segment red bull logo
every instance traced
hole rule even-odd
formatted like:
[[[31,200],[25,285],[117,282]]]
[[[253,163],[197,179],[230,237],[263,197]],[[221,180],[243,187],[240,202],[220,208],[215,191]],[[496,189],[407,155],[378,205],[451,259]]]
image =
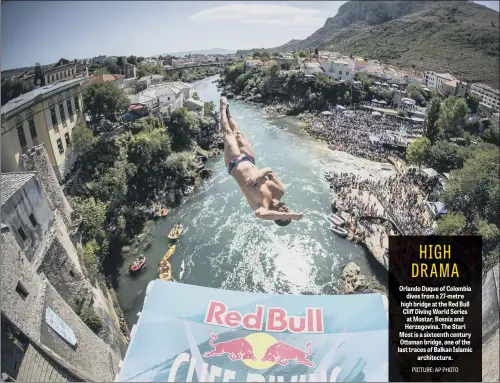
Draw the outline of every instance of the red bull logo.
[[[227,353],[230,360],[256,360],[256,359],[253,353],[253,349],[250,343],[246,339],[241,337],[237,338],[231,340],[214,343],[214,341],[218,339],[218,336],[212,333],[211,332],[209,343],[213,350],[204,353],[204,357],[222,356]]]
[[[305,333],[324,333],[322,308],[306,308],[306,316],[290,316],[285,309],[276,307],[268,307],[265,315],[265,305],[256,305],[255,312],[243,314],[236,310],[230,311],[225,303],[218,301],[210,301],[205,318],[204,322],[211,325],[216,325],[236,329],[241,327],[245,329],[255,331],[278,332]],[[264,317],[265,319],[265,329],[263,329],[264,325]]]
[[[289,361],[294,361],[298,364],[305,365],[309,367],[315,367],[315,363],[307,359],[307,356],[312,353],[311,346],[311,342],[307,343],[304,347],[309,350],[307,352],[300,349],[292,346],[282,341],[279,341],[268,348],[264,356],[261,361],[275,362],[283,366],[287,365]]]

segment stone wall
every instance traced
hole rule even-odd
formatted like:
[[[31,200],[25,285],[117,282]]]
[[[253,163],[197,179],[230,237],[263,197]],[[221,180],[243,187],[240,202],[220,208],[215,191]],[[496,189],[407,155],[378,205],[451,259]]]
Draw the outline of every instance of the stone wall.
[[[67,303],[78,314],[83,306],[88,306],[92,300],[92,288],[89,282],[83,274],[79,263],[74,261],[63,244],[60,234],[56,232],[48,249],[43,258],[37,271],[40,275],[42,272],[50,282],[56,289]],[[77,252],[73,247],[75,254]]]
[[[51,206],[52,210],[58,210],[65,223],[68,227],[71,226],[72,221],[71,217],[72,209],[62,191],[59,181],[60,180],[55,173],[43,144],[34,147],[21,157],[20,166],[24,171],[37,171],[39,179],[41,180],[46,196]]]
[[[44,300],[44,287],[39,276],[33,271],[32,266],[22,251],[12,233],[8,227],[3,227],[1,231],[1,246],[0,251],[1,277],[1,290],[0,290],[2,306],[2,311],[6,317],[30,337],[34,339],[39,339],[40,333],[40,324],[42,320],[41,308]],[[24,299],[16,290],[18,283],[21,283],[27,295]]]
[[[76,347],[73,347],[66,342],[49,326],[43,320],[41,328],[41,335],[40,342],[46,347],[52,350],[58,355],[62,357],[70,364],[75,367],[80,371],[86,372],[93,381],[110,382],[114,381],[115,376],[120,359],[119,355],[112,350],[109,345],[93,333],[51,285],[47,283],[43,312],[49,307],[73,330],[77,341]]]

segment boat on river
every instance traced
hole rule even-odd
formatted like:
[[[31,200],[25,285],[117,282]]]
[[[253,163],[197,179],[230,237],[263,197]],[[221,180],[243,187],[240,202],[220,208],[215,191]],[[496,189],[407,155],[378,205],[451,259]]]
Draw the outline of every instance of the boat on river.
[[[169,211],[167,208],[161,208],[155,212],[155,218],[166,217],[168,215]]]
[[[330,230],[339,236],[343,238],[347,237],[348,233],[348,231],[343,228],[342,228],[338,226],[333,226],[329,228],[331,229]]]
[[[134,273],[139,271],[145,267],[146,263],[146,258],[142,253],[136,260],[134,263],[129,265],[129,271],[130,273]]]
[[[339,226],[343,226],[345,223],[345,221],[339,216],[333,213],[327,218],[333,223],[333,224]]]
[[[175,250],[176,246],[177,245],[173,245],[169,247],[163,258],[163,261],[167,261],[173,254]]]
[[[172,229],[168,235],[168,238],[171,240],[177,240],[181,235],[183,231],[183,227],[182,224],[178,223]]]
[[[157,277],[161,280],[168,280],[168,281],[172,280],[172,277],[171,266],[169,262],[165,260],[161,260],[160,263],[158,270],[159,277]]]

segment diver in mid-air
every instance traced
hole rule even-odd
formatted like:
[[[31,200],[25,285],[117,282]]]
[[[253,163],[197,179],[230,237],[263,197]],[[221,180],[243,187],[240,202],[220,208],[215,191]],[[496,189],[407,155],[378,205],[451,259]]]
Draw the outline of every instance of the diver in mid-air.
[[[304,214],[291,212],[288,208],[285,203],[280,201],[284,194],[284,187],[278,179],[271,168],[264,168],[259,170],[255,165],[255,157],[253,149],[230,114],[229,107],[226,97],[221,97],[220,102],[220,122],[221,128],[224,138],[224,159],[229,174],[236,180],[252,209],[255,213],[256,217],[266,220],[272,220],[277,224],[281,226],[286,226],[293,220],[300,220]]]

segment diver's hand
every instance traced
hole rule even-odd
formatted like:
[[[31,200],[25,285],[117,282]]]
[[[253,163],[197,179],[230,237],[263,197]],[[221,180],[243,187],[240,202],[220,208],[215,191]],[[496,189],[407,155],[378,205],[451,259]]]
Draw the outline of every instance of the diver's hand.
[[[292,213],[292,216],[290,218],[293,220],[299,221],[300,220],[303,218],[303,213]]]

